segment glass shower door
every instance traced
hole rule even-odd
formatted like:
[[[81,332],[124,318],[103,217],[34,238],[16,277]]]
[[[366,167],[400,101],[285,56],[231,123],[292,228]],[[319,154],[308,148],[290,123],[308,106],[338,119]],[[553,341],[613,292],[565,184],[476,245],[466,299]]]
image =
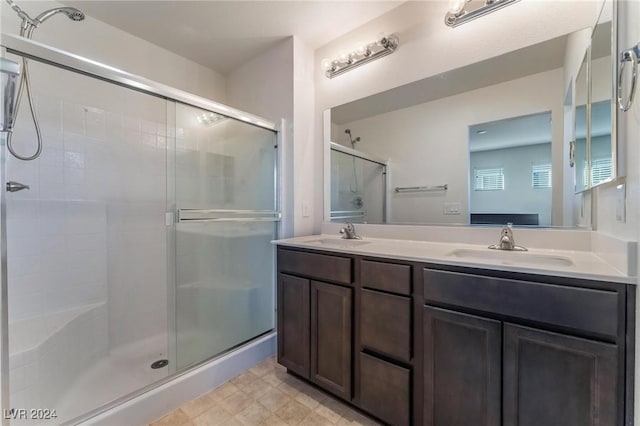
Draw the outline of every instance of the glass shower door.
[[[274,328],[275,321],[274,292],[274,250],[270,242],[276,237],[279,214],[276,210],[276,136],[275,132],[210,112],[178,103],[176,107],[175,170],[175,198],[177,214],[175,241],[176,259],[176,366],[179,370],[212,357]]]

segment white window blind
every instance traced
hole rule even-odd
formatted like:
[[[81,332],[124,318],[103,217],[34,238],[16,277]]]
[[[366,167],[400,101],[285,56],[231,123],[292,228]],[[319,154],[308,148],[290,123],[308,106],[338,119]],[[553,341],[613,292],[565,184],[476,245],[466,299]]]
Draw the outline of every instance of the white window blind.
[[[533,165],[532,170],[532,187],[535,189],[552,188],[552,175],[551,164],[543,164],[541,165]]]
[[[503,168],[493,168],[489,169],[475,169],[475,190],[478,191],[504,190],[504,179]]]
[[[611,158],[604,158],[602,159],[596,159],[592,160],[592,169],[591,184],[594,185],[612,178],[612,162]]]
[[[611,158],[604,158],[600,159],[596,159],[592,160],[592,171],[590,183],[591,186],[595,185],[612,178],[612,162]],[[584,164],[583,175],[584,182],[588,182],[587,169],[585,160]]]

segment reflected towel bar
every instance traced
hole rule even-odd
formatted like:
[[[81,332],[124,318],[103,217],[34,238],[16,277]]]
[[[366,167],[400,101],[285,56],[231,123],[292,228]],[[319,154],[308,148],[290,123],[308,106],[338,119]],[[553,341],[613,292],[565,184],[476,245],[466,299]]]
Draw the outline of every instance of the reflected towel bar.
[[[276,222],[281,220],[282,216],[280,212],[264,210],[234,210],[212,209],[177,209],[177,223],[214,222]]]
[[[429,186],[406,187],[396,187],[394,191],[397,193],[404,192],[417,192],[440,191],[444,191],[448,190],[448,184],[443,184],[445,185]]]
[[[331,211],[330,214],[330,220],[348,219],[352,219],[359,218],[361,219],[365,217],[365,211],[354,210],[352,211]]]

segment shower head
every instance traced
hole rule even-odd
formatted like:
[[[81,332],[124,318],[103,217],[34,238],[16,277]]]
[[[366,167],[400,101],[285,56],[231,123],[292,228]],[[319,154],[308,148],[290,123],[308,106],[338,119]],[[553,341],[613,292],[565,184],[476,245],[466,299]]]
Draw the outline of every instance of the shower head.
[[[345,133],[349,135],[350,143],[351,141],[352,147],[353,147],[355,143],[360,141],[360,137],[356,137],[354,140],[352,137],[351,130],[349,129],[345,129]]]
[[[81,11],[75,8],[71,7],[62,7],[58,8],[54,8],[44,12],[37,16],[34,20],[40,24],[52,16],[56,14],[61,13],[65,14],[68,18],[74,21],[81,21],[85,19],[85,14]]]

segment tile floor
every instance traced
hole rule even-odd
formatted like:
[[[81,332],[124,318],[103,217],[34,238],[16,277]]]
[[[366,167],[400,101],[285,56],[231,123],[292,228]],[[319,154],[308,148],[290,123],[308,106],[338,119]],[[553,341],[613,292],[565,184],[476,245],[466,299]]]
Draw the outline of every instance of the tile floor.
[[[153,426],[234,426],[251,425],[278,426],[297,425],[308,426],[353,425],[372,426],[380,424],[314,387],[286,373],[286,369],[276,363],[274,359],[270,358],[210,392],[186,404],[151,424]]]

